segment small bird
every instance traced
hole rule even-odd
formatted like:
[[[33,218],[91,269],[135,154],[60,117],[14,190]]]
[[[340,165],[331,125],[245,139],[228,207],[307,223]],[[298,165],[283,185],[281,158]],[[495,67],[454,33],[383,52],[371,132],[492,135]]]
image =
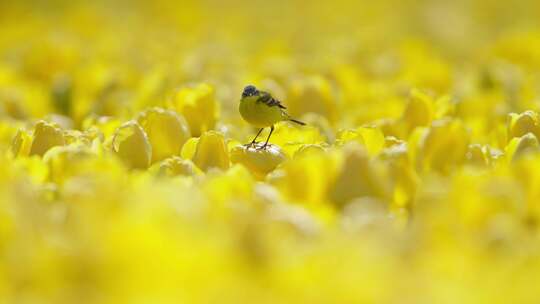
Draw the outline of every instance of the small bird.
[[[239,109],[241,115],[247,122],[256,127],[260,128],[256,136],[248,146],[253,146],[256,142],[256,140],[265,127],[270,127],[270,132],[264,145],[258,148],[264,149],[268,144],[270,138],[274,130],[274,124],[283,121],[290,121],[300,125],[305,125],[305,123],[295,119],[285,112],[286,107],[282,105],[280,101],[272,97],[270,93],[258,90],[254,85],[249,85],[244,88],[241,98]]]

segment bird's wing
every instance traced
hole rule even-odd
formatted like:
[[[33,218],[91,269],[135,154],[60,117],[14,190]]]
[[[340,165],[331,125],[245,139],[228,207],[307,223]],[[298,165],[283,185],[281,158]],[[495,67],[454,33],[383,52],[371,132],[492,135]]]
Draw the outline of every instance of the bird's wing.
[[[267,92],[261,91],[260,93],[260,97],[256,100],[266,104],[269,106],[276,106],[282,109],[286,109],[286,107],[282,105],[280,101],[274,98]]]

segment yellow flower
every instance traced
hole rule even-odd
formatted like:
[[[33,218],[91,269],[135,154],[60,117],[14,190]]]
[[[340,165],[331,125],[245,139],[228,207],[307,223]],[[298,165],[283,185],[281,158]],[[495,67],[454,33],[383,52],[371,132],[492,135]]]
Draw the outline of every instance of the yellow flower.
[[[173,1],[115,1],[109,6],[80,1],[4,1],[0,0],[0,303],[428,303],[539,303],[540,251],[540,0],[312,1]],[[242,120],[238,110],[240,94],[251,83],[278,98],[306,127],[284,122],[277,124],[266,150],[245,147],[257,131]],[[264,143],[269,131],[267,127],[257,139]]]
[[[65,139],[62,131],[57,125],[43,121],[39,121],[34,128],[32,144],[30,151],[30,155],[37,155],[42,156],[51,148],[55,146],[62,146],[66,144]]]
[[[137,119],[147,135],[152,147],[152,163],[165,159],[172,156],[179,155],[182,147],[187,140],[191,137],[189,128],[184,118],[174,112],[158,108],[155,108],[142,112]]]
[[[114,151],[130,168],[141,169],[146,169],[150,165],[152,156],[152,148],[147,136],[141,126],[135,121],[130,121],[125,123],[117,129],[113,137],[112,146]]]
[[[16,157],[19,156],[29,156],[32,145],[32,135],[28,132],[25,130],[20,129],[17,133],[13,139],[11,146],[11,151],[12,155]]]
[[[421,169],[425,171],[435,170],[447,173],[450,169],[462,164],[465,159],[469,144],[469,135],[463,124],[459,120],[441,119],[443,120],[434,121],[432,125],[425,133],[419,144],[419,149],[416,161],[418,161]]]
[[[294,155],[294,158],[300,158],[306,155],[313,154],[318,154],[326,152],[325,148],[321,145],[313,144],[307,144],[302,146],[298,149]]]
[[[292,123],[283,123],[277,125],[273,134],[270,140],[271,143],[280,147],[286,155],[291,156],[305,144],[323,144],[325,141],[323,136],[318,128],[311,126],[303,126],[299,127],[291,124]],[[266,131],[260,134],[261,139],[268,135]]]
[[[386,140],[387,147],[382,152],[380,158],[388,164],[390,178],[393,184],[393,206],[400,208],[405,207],[410,208],[416,196],[416,192],[420,183],[420,179],[409,157],[408,148],[407,143],[388,136]]]
[[[163,176],[173,177],[181,175],[184,176],[192,176],[201,174],[200,170],[192,161],[183,159],[177,156],[176,156],[163,160],[159,165],[159,169],[158,173]]]
[[[337,177],[331,188],[330,195],[331,200],[339,206],[343,206],[350,202],[354,199],[362,197],[374,197],[382,199],[384,201],[388,201],[389,195],[389,187],[387,175],[387,168],[382,164],[377,161],[371,161],[368,154],[363,147],[356,143],[351,143],[345,146],[343,153],[343,158],[342,163],[339,168],[339,172]]]
[[[242,210],[251,214],[253,211],[247,207],[259,209],[261,206],[261,200],[254,199],[254,192],[255,180],[246,167],[239,165],[234,165],[225,171],[219,171],[215,170],[208,173],[206,177],[200,184],[200,189],[207,199],[211,207],[207,211],[209,217],[216,217],[225,220],[229,220],[232,214],[233,223],[239,219],[238,216],[234,217],[237,210]]]
[[[54,147],[45,154],[43,159],[44,163],[48,165],[49,169],[49,179],[57,184],[62,185],[67,179],[80,174],[85,170],[80,170],[85,167],[85,163],[87,159],[96,155],[83,146],[70,145],[70,146]]]
[[[354,130],[344,130],[337,134],[337,145],[343,145],[351,141],[355,141],[359,143],[365,147],[370,156],[374,156],[381,152],[385,144],[385,138],[383,133],[380,128],[374,127],[360,127]]]
[[[198,167],[205,171],[212,168],[226,169],[230,167],[229,153],[222,134],[214,131],[206,132],[198,139],[192,160]]]
[[[492,162],[492,157],[490,152],[489,147],[480,145],[478,144],[471,144],[473,145],[469,145],[469,146],[466,156],[469,163],[480,166],[487,166],[491,164]]]
[[[516,137],[511,140],[505,149],[505,153],[507,160],[511,161],[519,158],[530,153],[538,153],[540,150],[540,146],[537,138],[533,133],[528,133],[520,137]]]
[[[219,109],[215,97],[214,88],[207,84],[201,84],[193,88],[188,87],[180,89],[171,99],[169,102],[169,106],[176,111],[184,116],[188,123],[193,136],[199,136],[203,133],[214,128],[216,123]]]
[[[295,202],[316,205],[328,202],[328,193],[337,173],[338,159],[336,153],[331,153],[323,151],[312,151],[309,153],[304,153],[300,152],[298,156],[283,163],[278,169],[271,173],[268,177],[269,182],[276,186],[286,197]]]
[[[279,165],[287,159],[286,155],[281,150],[277,145],[270,145],[265,149],[260,150],[255,147],[237,146],[230,151],[231,162],[235,164],[238,163],[243,165],[250,170],[253,175],[259,179],[264,179],[265,176],[272,171]]]
[[[83,130],[88,130],[93,129],[99,131],[106,138],[113,136],[116,131],[122,124],[120,120],[112,117],[91,115],[84,120],[82,124]]]
[[[508,116],[507,131],[508,129],[508,141],[516,137],[520,137],[528,133],[531,133],[538,137],[540,134],[540,125],[538,117],[538,113],[531,111],[526,111],[520,114],[514,113],[510,113]]]
[[[433,99],[428,95],[416,89],[411,91],[409,100],[405,109],[402,115],[401,119],[405,125],[405,134],[409,134],[414,128],[419,127],[423,127],[427,126],[431,123],[434,118],[434,108]]]

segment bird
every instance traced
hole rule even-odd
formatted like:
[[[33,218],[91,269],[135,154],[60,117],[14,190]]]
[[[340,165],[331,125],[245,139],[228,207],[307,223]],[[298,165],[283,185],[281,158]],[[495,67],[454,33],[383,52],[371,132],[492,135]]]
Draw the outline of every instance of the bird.
[[[270,128],[270,132],[263,146],[258,147],[262,149],[266,148],[273,132],[275,124],[282,121],[289,121],[301,125],[306,125],[305,123],[293,118],[285,111],[286,107],[278,100],[273,97],[270,93],[259,90],[253,85],[247,85],[242,92],[239,108],[242,118],[250,124],[260,129],[255,137],[247,146],[252,146],[256,144],[256,140],[264,129],[268,127]]]

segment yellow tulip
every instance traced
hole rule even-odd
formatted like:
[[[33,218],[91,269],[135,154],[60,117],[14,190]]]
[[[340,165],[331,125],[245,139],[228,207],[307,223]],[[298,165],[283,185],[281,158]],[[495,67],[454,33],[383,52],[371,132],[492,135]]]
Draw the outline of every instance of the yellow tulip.
[[[495,0],[271,1],[171,1],[0,1],[0,303],[362,303],[539,303],[540,265],[540,0],[499,1]],[[265,150],[246,147],[257,131],[243,121],[238,108],[243,89],[250,83],[271,94],[306,126],[279,122]],[[270,129],[266,128],[257,140],[264,142]]]
[[[428,95],[418,90],[412,90],[410,96],[409,100],[405,109],[402,115],[401,119],[405,125],[405,131],[409,134],[413,129],[417,127],[428,126],[434,118],[434,108],[433,99]]]
[[[508,139],[510,140],[516,137],[520,137],[528,133],[531,133],[538,137],[540,134],[540,125],[538,115],[538,113],[531,111],[526,111],[520,114],[512,113],[508,115],[508,121],[507,125],[508,131]]]
[[[302,126],[300,128],[289,123],[283,123],[278,125],[277,125],[270,141],[271,143],[280,147],[283,151],[283,152],[289,156],[293,156],[296,151],[306,144],[324,144],[324,137],[318,128],[311,126]],[[263,138],[268,134],[264,131],[260,136]]]
[[[83,164],[89,157],[95,156],[89,149],[82,146],[71,145],[71,146],[54,147],[45,154],[43,160],[49,167],[49,179],[57,184],[61,185],[68,179],[81,173],[82,171]]]
[[[113,137],[112,144],[113,151],[131,168],[138,169],[146,169],[150,165],[152,156],[152,148],[146,134],[140,125],[135,121],[130,121],[125,123],[117,129]]]
[[[404,208],[402,207],[411,208],[415,198],[417,190],[420,183],[420,179],[409,156],[407,144],[392,137],[390,137],[385,139],[387,147],[381,152],[381,159],[387,163],[389,171],[389,175],[393,185],[393,207]]]
[[[313,154],[318,154],[323,153],[327,150],[321,145],[313,144],[307,144],[302,146],[298,149],[294,155],[294,158],[300,158],[306,155]]]
[[[159,165],[159,171],[158,171],[160,175],[165,176],[172,177],[181,175],[182,176],[192,176],[200,174],[200,169],[196,167],[192,161],[183,159],[177,156],[176,156],[163,160]]]
[[[208,131],[201,135],[197,142],[195,151],[192,160],[198,167],[205,171],[212,168],[226,169],[230,167],[229,153],[222,134],[214,131]]]
[[[473,145],[469,145],[466,157],[467,157],[467,161],[472,164],[480,166],[487,166],[491,164],[492,163],[492,159],[489,148],[487,146],[483,146],[478,144],[471,144]]]
[[[317,152],[312,150],[309,154],[300,152],[298,156],[285,162],[275,171],[269,174],[267,178],[269,182],[277,187],[287,197],[295,202],[315,205],[319,205],[328,202],[328,196],[329,190],[337,174],[338,158],[335,153],[329,153],[321,151]]]
[[[385,144],[385,138],[383,133],[380,128],[374,127],[360,127],[354,130],[345,130],[338,133],[337,138],[337,145],[343,145],[351,141],[355,141],[359,143],[364,146],[370,155],[370,156],[374,156],[381,152]]]
[[[104,138],[108,138],[114,135],[115,131],[121,126],[122,122],[118,119],[112,117],[102,116],[95,116],[91,115],[84,120],[82,124],[83,130],[87,130],[94,129],[92,132],[98,131],[103,134]]]
[[[505,149],[505,153],[508,160],[515,160],[521,157],[530,153],[538,153],[540,150],[540,145],[536,136],[532,133],[528,133],[520,137],[516,137],[511,140]]]
[[[169,106],[174,110],[183,115],[187,121],[190,129],[193,136],[200,136],[205,132],[214,128],[216,123],[219,109],[215,96],[214,88],[207,84],[201,84],[192,88],[189,87],[180,89],[171,99],[169,102]]]
[[[51,148],[57,146],[62,146],[66,144],[63,132],[57,125],[43,121],[39,121],[36,125],[34,129],[32,144],[30,151],[30,155],[37,155],[42,156]]]
[[[459,120],[441,119],[443,120],[434,121],[431,127],[427,131],[424,138],[420,143],[418,158],[420,168],[425,171],[436,170],[443,172],[449,172],[450,169],[462,164],[465,159],[469,144],[469,135],[463,124]]]
[[[382,164],[370,159],[368,153],[359,144],[353,143],[349,143],[344,150],[343,161],[339,169],[339,173],[331,188],[330,195],[331,200],[340,206],[344,206],[354,199],[364,197],[375,197],[387,201],[389,197],[389,186],[387,176],[387,168]]]
[[[212,207],[207,210],[209,216],[228,220],[230,215],[235,220],[234,214],[237,209],[253,212],[245,207],[260,209],[261,201],[253,198],[255,181],[246,167],[239,165],[234,165],[225,171],[221,171],[215,170],[207,174],[207,178],[200,184],[200,189],[207,198],[208,202]]]
[[[29,156],[32,144],[32,135],[28,132],[24,130],[19,130],[13,139],[11,146],[11,151],[12,155],[16,157],[19,156]]]
[[[187,140],[191,137],[189,128],[184,118],[180,116],[175,112],[158,108],[154,108],[143,112],[142,112],[137,119],[147,135],[152,147],[152,163],[160,161],[169,157],[179,155],[182,147]]]
[[[250,170],[250,171],[257,179],[264,179],[264,177],[287,159],[287,157],[278,146],[270,145],[265,149],[260,150],[255,147],[237,146],[230,151],[230,156],[232,164],[241,164]]]

